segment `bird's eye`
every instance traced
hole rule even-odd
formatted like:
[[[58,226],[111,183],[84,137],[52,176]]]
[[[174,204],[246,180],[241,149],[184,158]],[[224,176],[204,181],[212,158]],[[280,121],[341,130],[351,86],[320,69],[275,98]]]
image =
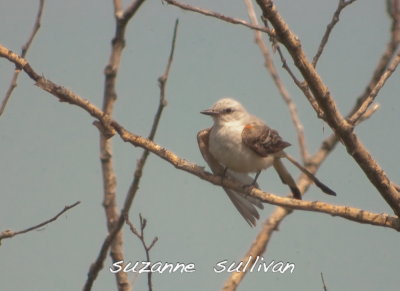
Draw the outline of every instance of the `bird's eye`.
[[[233,111],[233,109],[231,108],[227,108],[222,111],[225,113],[232,113]]]

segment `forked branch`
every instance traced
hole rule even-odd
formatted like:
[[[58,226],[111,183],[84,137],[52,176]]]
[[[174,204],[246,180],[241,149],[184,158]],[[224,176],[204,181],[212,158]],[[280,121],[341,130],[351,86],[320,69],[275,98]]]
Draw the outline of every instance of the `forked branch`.
[[[175,167],[195,175],[216,185],[221,185],[239,192],[243,192],[259,199],[266,203],[302,210],[319,212],[341,217],[353,221],[392,228],[396,230],[400,231],[400,221],[398,217],[394,217],[386,214],[378,214],[347,206],[334,205],[317,201],[301,201],[282,197],[259,190],[252,187],[243,188],[244,185],[232,180],[226,179],[221,182],[220,176],[215,176],[206,171],[201,167],[179,157],[170,151],[151,141],[128,131],[115,120],[110,119],[108,115],[103,113],[100,109],[71,91],[62,87],[39,75],[31,68],[27,61],[0,45],[0,56],[4,57],[10,61],[21,66],[26,73],[34,80],[39,87],[57,97],[62,101],[77,105],[97,119],[103,124],[105,124],[116,131],[124,141],[148,150],[171,164]]]
[[[342,116],[337,107],[336,104],[327,87],[317,72],[312,64],[307,58],[303,50],[299,39],[290,29],[277,10],[272,0],[256,0],[263,13],[263,17],[267,19],[275,29],[278,39],[286,48],[290,54],[296,66],[309,86],[314,97],[324,114],[325,120],[332,129],[340,138],[349,153],[354,159],[366,175],[370,181],[393,210],[396,215],[400,216],[400,194],[396,189],[394,184],[388,177],[380,165],[373,159],[371,154],[353,131],[352,125]]]

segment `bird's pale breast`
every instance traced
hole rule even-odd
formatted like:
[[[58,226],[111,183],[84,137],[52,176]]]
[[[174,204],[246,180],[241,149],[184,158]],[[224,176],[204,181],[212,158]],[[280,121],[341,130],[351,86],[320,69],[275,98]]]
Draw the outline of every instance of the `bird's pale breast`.
[[[222,126],[216,126],[215,124],[210,133],[209,146],[210,153],[222,164],[228,168],[237,172],[257,172],[272,165],[273,161],[273,157],[262,157],[258,155],[252,150],[242,143],[242,131],[244,127],[242,124],[235,122],[231,122]]]

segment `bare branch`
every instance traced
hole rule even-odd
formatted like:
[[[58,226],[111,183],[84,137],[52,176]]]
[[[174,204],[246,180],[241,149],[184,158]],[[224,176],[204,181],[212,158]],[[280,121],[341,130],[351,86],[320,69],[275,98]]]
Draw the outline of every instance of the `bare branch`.
[[[332,205],[327,203],[315,201],[307,201],[292,199],[281,197],[250,187],[243,188],[244,185],[233,180],[225,179],[221,182],[221,178],[203,170],[203,168],[179,157],[170,151],[151,141],[128,131],[116,121],[111,119],[99,109],[88,101],[69,90],[60,86],[45,78],[37,74],[31,67],[27,61],[0,45],[0,56],[1,56],[21,66],[26,73],[34,80],[39,87],[57,97],[62,101],[77,105],[99,120],[100,122],[114,129],[124,141],[148,150],[171,164],[175,167],[179,169],[193,174],[216,185],[220,185],[252,196],[260,199],[264,202],[276,205],[302,210],[319,212],[341,217],[353,221],[392,228],[396,230],[400,231],[400,221],[398,217],[391,216],[387,214],[378,214],[347,206]],[[112,239],[112,231],[109,236],[105,240]],[[126,212],[125,204],[121,215]],[[123,216],[120,215],[123,224]]]
[[[90,290],[94,280],[103,266],[107,251],[110,245],[118,234],[119,234],[124,222],[125,217],[128,213],[138,189],[142,174],[149,152],[146,148],[137,164],[137,166],[134,175],[134,179],[129,189],[120,215],[119,216],[116,209],[112,216],[113,224],[109,226],[109,234],[104,241],[96,261],[92,265],[89,272],[87,281],[85,284],[84,290]],[[166,70],[162,77],[159,77],[164,81],[160,83],[160,101],[158,109],[154,119],[151,131],[148,138],[151,141],[154,137],[163,109],[166,105],[165,98],[165,88],[168,78],[170,68],[173,58],[173,54],[176,40],[178,21],[176,21],[170,55]],[[115,204],[115,194],[111,202]],[[115,187],[115,183],[110,185]],[[106,140],[105,136],[103,140]]]
[[[22,46],[21,57],[25,57],[31,44],[32,43],[35,36],[40,28],[41,22],[42,13],[44,8],[44,0],[40,0],[35,22],[30,36],[29,37],[27,42]],[[16,67],[11,83],[2,102],[0,109],[0,116],[2,115],[9,100],[11,96],[13,91],[17,86],[17,82],[19,74],[21,70],[19,67]]]
[[[117,98],[116,87],[116,81],[123,49],[125,45],[125,32],[127,24],[144,1],[138,0],[133,1],[124,11],[120,0],[114,0],[114,12],[116,24],[116,29],[112,44],[112,48],[109,60],[104,71],[105,77],[103,104],[103,111],[111,117],[113,113],[114,104]],[[103,190],[104,194],[103,201],[103,205],[107,220],[107,227],[110,232],[114,229],[114,225],[118,219],[119,215],[119,211],[116,200],[116,188],[117,180],[114,169],[112,157],[112,146],[111,139],[112,133],[104,127],[101,127],[100,124],[94,124],[100,129],[100,156],[103,179]],[[116,232],[112,241],[110,255],[113,262],[124,261],[123,248],[123,236],[122,232]],[[117,283],[118,291],[127,291],[131,289],[131,285],[125,272],[115,272]],[[91,288],[92,281],[88,280],[85,288]],[[102,267],[102,264],[94,264],[94,266]],[[96,270],[94,267],[90,270]]]
[[[270,215],[264,223],[262,228],[248,251],[242,260],[247,262],[250,258],[250,265],[254,264],[254,258],[262,255],[265,251],[272,235],[274,231],[277,231],[282,220],[293,212],[290,208],[277,207],[274,212]],[[310,172],[315,173],[328,156],[333,150],[337,144],[338,140],[335,134],[332,134],[322,142],[320,148],[309,160],[307,167]],[[237,287],[243,279],[247,272],[242,271],[232,273],[225,282],[223,289],[225,291],[236,290]],[[296,183],[303,194],[306,192],[311,183],[311,181],[302,174]],[[371,106],[358,121],[357,124],[369,118],[378,110],[379,106],[376,104],[375,106]]]
[[[273,49],[277,51],[282,63],[282,67],[286,70],[298,88],[301,90],[312,106],[317,114],[318,117],[324,120],[325,120],[324,114],[319,105],[313,96],[308,85],[305,81],[301,81],[297,78],[288,65],[283,53],[276,38],[271,38]],[[265,26],[268,27],[268,20],[264,17],[262,16],[261,18]]]
[[[398,52],[400,41],[400,0],[386,0],[388,13],[392,20],[391,33],[391,37],[389,42],[386,48],[379,61],[371,79],[363,93],[357,100],[358,106],[352,109],[354,110],[350,113],[355,113],[368,97],[371,93],[373,89],[379,81],[392,60]]]
[[[338,23],[340,14],[344,8],[356,1],[357,0],[347,0],[349,1],[343,0],[339,0],[338,6],[333,16],[331,21],[327,26],[326,30],[319,46],[316,54],[313,59],[312,64],[315,68],[316,66],[318,61],[328,41],[330,35],[335,25]]]
[[[134,0],[136,1],[132,1],[132,3],[125,9],[123,17],[124,21],[129,21],[130,17],[131,19],[140,7],[145,1],[146,0]]]
[[[320,274],[321,275],[321,279],[323,284],[323,287],[324,291],[328,291],[328,290],[325,283],[322,271]]]
[[[285,46],[292,57],[296,66],[303,76],[320,107],[324,113],[325,120],[332,129],[338,135],[345,146],[347,151],[354,159],[384,199],[390,206],[396,215],[400,215],[400,195],[380,165],[373,159],[371,154],[353,131],[352,125],[341,115],[331,94],[312,64],[308,60],[303,50],[298,37],[292,32],[279,13],[272,0],[257,0],[263,12],[264,17],[274,26],[278,39]]]
[[[277,207],[264,224],[256,239],[245,256],[241,261],[248,261],[250,257],[254,258],[264,253],[270,238],[273,232],[278,229],[280,222],[293,211],[290,209],[281,207]],[[310,166],[317,167],[324,161],[326,157],[336,144],[338,140],[336,136],[333,134],[323,142],[320,149],[313,157],[308,165]],[[236,290],[236,288],[246,274],[245,272],[233,272],[225,282],[223,290],[227,291],[230,290]],[[360,122],[365,120],[371,116],[379,107],[376,103],[375,106],[371,106],[363,116],[358,120],[357,124]],[[304,175],[302,175],[297,183],[304,193],[303,187],[307,187],[311,182],[304,179]],[[351,112],[354,112],[359,107],[357,103],[356,104]],[[286,59],[282,62],[286,65]],[[399,191],[400,187],[395,187]],[[289,68],[289,73],[292,75]],[[281,56],[284,60],[282,53]],[[350,112],[348,119],[351,115]],[[297,79],[293,76],[295,80]]]
[[[269,241],[274,231],[277,231],[280,223],[292,210],[287,208],[277,207],[275,211],[269,217],[264,223],[256,238],[252,244],[249,250],[241,261],[250,261],[251,266],[254,264],[256,256],[254,258],[253,254],[263,254]],[[247,272],[240,271],[240,272],[232,272],[225,282],[223,288],[220,290],[227,291],[232,291],[236,290],[239,284],[240,284]]]
[[[281,50],[279,45],[276,45],[276,49],[279,55],[282,62],[282,66],[288,73],[295,83],[297,87],[301,90],[307,99],[310,103],[319,118],[325,120],[325,117],[323,112],[319,105],[313,96],[308,85],[305,81],[301,81],[297,79],[297,78],[291,70],[287,63],[287,62]]]
[[[366,211],[346,206],[331,205],[326,203],[317,201],[307,202],[303,200],[291,199],[278,196],[260,190],[253,187],[243,187],[246,186],[230,179],[221,179],[220,175],[215,176],[203,171],[197,171],[197,166],[190,163],[185,160],[178,158],[170,151],[168,155],[164,155],[169,151],[160,147],[163,151],[163,155],[159,156],[168,161],[173,160],[175,167],[194,174],[199,177],[216,185],[221,185],[230,189],[258,198],[263,202],[295,209],[328,213],[334,216],[339,216],[351,220],[361,222],[374,224],[376,220],[371,218],[376,214],[371,215],[369,214],[365,216]],[[385,222],[386,225],[386,217],[390,217],[388,214],[381,214],[383,215],[379,220],[379,224]],[[124,135],[119,129],[116,129],[124,140],[128,141],[128,134]],[[209,128],[198,133],[204,136],[204,135],[209,134]],[[309,172],[314,173],[316,169],[313,162]],[[400,221],[397,217],[392,217],[394,219],[399,223]],[[328,147],[325,142],[322,147]],[[129,139],[131,143],[133,142]]]
[[[255,263],[255,258],[260,255],[264,254],[271,237],[274,232],[279,230],[279,224],[289,215],[294,211],[292,209],[281,207],[277,207],[264,223],[256,238],[242,260],[242,261],[246,261],[250,260],[250,267]],[[338,141],[335,135],[332,135],[323,141],[319,150],[311,157],[307,167],[311,172],[315,173],[334,148]],[[241,282],[247,273],[243,270],[239,272],[233,272],[226,280],[222,289],[224,291],[234,291]],[[302,174],[296,183],[302,193],[305,193],[312,182],[303,175]]]
[[[275,35],[274,31],[269,29],[265,27],[260,26],[251,24],[243,20],[236,18],[226,16],[216,12],[200,8],[186,4],[184,4],[174,0],[163,0],[166,2],[171,5],[173,5],[185,10],[191,11],[202,14],[206,16],[210,16],[221,20],[232,24],[237,24],[245,26],[252,29],[264,32],[270,35],[270,36],[274,36]]]
[[[40,228],[56,220],[63,214],[67,211],[81,203],[78,201],[74,203],[75,204],[65,206],[63,210],[61,210],[58,214],[51,218],[41,223],[23,230],[15,232],[11,230],[7,230],[0,233],[0,241],[3,239],[10,238],[14,237],[14,236],[26,233]]]
[[[111,137],[115,132],[106,124],[94,123],[100,130],[100,155],[103,177],[103,183],[104,195],[103,204],[106,214],[109,234],[105,240],[96,261],[91,266],[86,283],[83,290],[91,290],[93,283],[102,267],[108,249],[111,244],[111,255],[113,262],[119,261],[123,261],[123,240],[120,230],[124,221],[119,222],[119,228],[117,222],[120,216],[116,201],[116,176],[113,166]],[[107,119],[111,117],[113,112],[114,104],[117,98],[115,86],[117,75],[119,69],[122,52],[125,45],[125,33],[126,27],[129,21],[140,7],[144,0],[135,0],[123,11],[121,0],[114,0],[114,13],[116,21],[116,31],[112,43],[112,49],[109,61],[104,71],[105,79],[103,105],[103,112],[108,116]],[[120,291],[131,289],[127,274],[124,272],[116,272],[117,287]]]
[[[255,257],[263,255],[274,232],[279,230],[280,223],[289,215],[294,211],[292,209],[281,207],[277,207],[271,215],[267,218],[253,243],[241,261],[250,261],[250,267],[255,263]],[[310,172],[315,173],[328,156],[333,151],[338,141],[334,133],[322,142],[320,148],[310,159],[307,167]],[[248,272],[242,270],[239,272],[233,272],[226,280],[222,289],[224,291],[231,291],[235,290],[240,283]],[[301,175],[296,183],[302,193],[305,193],[310,186],[311,182],[305,175]]]
[[[381,77],[374,87],[371,92],[364,100],[361,104],[356,112],[349,118],[349,122],[353,124],[364,114],[369,107],[374,101],[380,90],[383,87],[387,80],[392,74],[400,63],[400,54],[398,54],[391,64],[381,76]]]
[[[154,119],[152,128],[148,137],[151,140],[153,140],[155,135],[156,130],[158,126],[161,115],[163,109],[167,104],[167,102],[165,97],[166,87],[169,75],[170,69],[172,64],[175,48],[177,33],[178,29],[179,21],[180,20],[176,19],[174,29],[171,47],[170,54],[167,65],[163,74],[163,75],[158,78],[159,85],[160,89],[160,100],[158,109]]]
[[[147,221],[139,214],[140,224],[140,233],[138,232],[132,223],[127,215],[125,218],[126,223],[129,225],[131,231],[134,235],[138,237],[141,242],[146,254],[146,261],[150,263],[150,251],[155,244],[158,240],[158,237],[155,237],[150,245],[147,245],[145,241],[144,234],[144,230],[146,226]],[[152,272],[148,272],[148,283],[149,291],[153,291],[152,284]]]
[[[175,23],[170,54],[169,59],[164,73],[160,78],[159,76],[160,94],[159,105],[153,121],[152,127],[148,137],[148,140],[152,141],[153,140],[164,108],[167,104],[165,97],[166,84],[167,84],[170,68],[172,63],[175,46],[176,42],[177,32],[179,22],[177,19]],[[137,167],[134,174],[134,179],[129,190],[127,197],[127,201],[131,204],[135,196],[138,189],[142,174],[143,169],[149,155],[150,151],[146,148],[142,154],[142,155],[137,164]],[[129,206],[122,211],[121,215],[127,215],[129,211]]]
[[[264,61],[265,66],[270,73],[272,78],[276,85],[280,94],[286,103],[288,107],[292,121],[296,131],[300,150],[300,154],[305,165],[308,155],[304,133],[304,128],[299,118],[296,106],[291,97],[289,93],[285,87],[282,81],[276,68],[270,53],[268,49],[263,40],[261,32],[255,30],[255,41],[263,55]],[[258,25],[257,17],[251,0],[244,0],[245,4],[247,8],[248,14],[251,21],[253,25]]]
[[[378,214],[347,206],[332,205],[324,202],[316,201],[306,201],[288,198],[286,198],[258,190],[259,189],[250,188],[243,191],[247,194],[257,198],[266,203],[287,207],[294,209],[324,213],[334,216],[339,216],[343,218],[361,223],[384,226],[400,230],[400,222],[398,217],[390,216],[387,214]],[[220,176],[217,180],[211,179],[205,179],[217,185],[221,185],[240,192],[240,187],[244,186],[241,184],[234,183],[228,180],[224,180],[222,184],[220,182]]]

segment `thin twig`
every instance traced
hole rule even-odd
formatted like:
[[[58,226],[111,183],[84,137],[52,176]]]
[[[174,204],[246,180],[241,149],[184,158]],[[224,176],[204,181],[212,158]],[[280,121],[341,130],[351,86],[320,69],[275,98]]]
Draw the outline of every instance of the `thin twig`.
[[[398,51],[400,43],[400,0],[390,0],[386,1],[387,5],[387,10],[390,17],[392,21],[391,30],[391,35],[390,40],[387,45],[386,49],[383,53],[378,63],[370,80],[363,93],[358,97],[357,102],[358,106],[353,108],[352,113],[356,112],[359,108],[364,102],[366,98],[370,95],[373,89],[379,81],[392,60],[394,58]]]
[[[305,81],[302,81],[298,80],[288,65],[287,62],[279,45],[276,45],[276,49],[280,57],[282,63],[282,67],[286,70],[296,85],[303,93],[307,99],[310,103],[319,118],[325,120],[325,117],[323,112],[318,103],[313,96],[308,85]]]
[[[347,206],[334,205],[327,203],[315,201],[305,201],[281,197],[252,187],[246,187],[241,183],[228,179],[221,180],[220,176],[213,175],[199,166],[181,158],[165,148],[147,139],[128,131],[120,124],[115,120],[110,119],[110,117],[97,107],[73,92],[51,81],[36,73],[25,59],[21,58],[0,44],[0,57],[3,57],[16,64],[20,65],[27,74],[35,81],[37,86],[55,96],[60,100],[80,107],[101,122],[101,123],[113,128],[123,141],[131,143],[132,145],[141,147],[153,153],[168,162],[176,168],[193,174],[216,185],[223,186],[248,195],[255,197],[266,203],[307,211],[313,211],[341,217],[350,220],[373,225],[377,225],[394,229],[400,232],[400,219],[395,216],[391,216],[387,214],[379,214]],[[109,237],[112,240],[114,234],[110,233]],[[106,251],[108,247],[105,243]]]
[[[322,272],[320,273],[323,286],[324,291],[328,291],[327,287],[324,280],[323,273]]]
[[[335,25],[338,23],[340,14],[344,8],[356,1],[357,0],[347,0],[349,1],[343,0],[339,0],[338,6],[332,17],[331,21],[327,26],[326,30],[323,37],[322,38],[316,54],[313,59],[312,64],[315,68],[316,66],[318,61],[327,43],[331,33]]]
[[[10,238],[14,237],[14,236],[26,233],[40,228],[58,219],[62,214],[71,209],[81,203],[78,201],[74,203],[75,204],[65,206],[63,210],[62,210],[56,215],[50,219],[47,220],[41,223],[23,230],[19,231],[17,231],[7,230],[0,233],[0,241],[3,239]]]
[[[144,230],[147,224],[147,220],[143,218],[141,214],[139,214],[140,224],[140,233],[138,232],[130,220],[128,216],[125,216],[125,221],[129,226],[131,231],[134,235],[138,237],[141,242],[146,254],[146,261],[150,263],[150,251],[158,240],[157,236],[153,239],[150,245],[147,245],[145,241],[144,234]],[[149,291],[153,291],[152,284],[152,272],[148,272],[148,283]]]
[[[274,31],[265,27],[260,26],[251,24],[241,19],[231,17],[223,15],[220,13],[204,9],[186,4],[173,0],[162,0],[164,1],[171,5],[177,6],[178,7],[184,10],[186,10],[202,14],[208,16],[213,17],[232,24],[236,24],[245,26],[252,29],[264,32],[271,36],[275,35]]]
[[[283,53],[276,38],[270,38],[274,50],[277,51],[282,63],[282,67],[286,70],[298,88],[301,90],[312,106],[317,114],[318,117],[324,120],[325,120],[324,114],[318,103],[313,96],[308,85],[305,81],[301,81],[297,78],[288,65]],[[264,17],[262,16],[261,18],[265,26],[268,27],[268,20]]]
[[[165,98],[166,88],[167,82],[174,55],[175,49],[176,40],[179,21],[180,20],[176,19],[174,29],[171,48],[169,57],[167,65],[163,74],[163,75],[158,78],[159,85],[160,89],[160,100],[158,109],[156,114],[154,120],[152,128],[148,137],[151,140],[153,140],[155,135],[156,130],[158,126],[163,108],[167,105],[166,96]]]
[[[40,0],[38,10],[33,28],[30,36],[29,36],[28,40],[22,47],[21,53],[21,57],[25,57],[35,36],[40,28],[41,22],[42,13],[44,8],[44,0]],[[17,66],[14,72],[12,80],[10,85],[2,102],[0,109],[0,116],[2,115],[9,100],[11,96],[13,91],[17,86],[17,82],[19,74],[21,70],[18,66]]]
[[[369,95],[365,98],[363,102],[359,107],[357,111],[349,118],[349,122],[353,124],[360,118],[364,115],[365,112],[374,101],[380,90],[383,87],[387,80],[392,74],[400,63],[400,54],[398,54],[391,64],[381,76],[381,77],[374,87]]]
[[[120,231],[123,225],[125,217],[128,214],[135,196],[139,188],[139,184],[142,176],[142,172],[148,156],[149,154],[149,150],[145,149],[142,154],[142,155],[137,164],[134,174],[134,179],[127,193],[123,207],[120,213],[119,217],[115,217],[115,223],[113,224],[108,236],[105,239],[102,245],[98,256],[96,260],[92,265],[89,271],[87,280],[84,287],[84,290],[91,290],[93,282],[102,268],[105,260],[108,249],[116,236]],[[173,57],[171,53],[167,66],[166,73],[164,74],[165,80],[160,91],[160,101],[159,105],[148,140],[153,139],[159,122],[162,111],[166,104],[165,99],[165,88],[168,78],[169,70]],[[173,53],[175,45],[177,32],[178,22],[176,21],[175,25],[172,45],[171,50]]]
[[[263,40],[261,32],[255,30],[255,41],[263,55],[264,61],[265,66],[270,73],[273,80],[281,95],[288,107],[293,124],[296,131],[298,141],[300,150],[300,155],[302,158],[304,165],[308,158],[308,153],[305,140],[304,132],[304,128],[299,118],[296,106],[291,97],[289,93],[285,87],[282,81],[276,68],[270,53],[268,49]],[[257,17],[251,0],[244,0],[245,4],[247,8],[248,14],[251,21],[253,25],[258,25]]]

